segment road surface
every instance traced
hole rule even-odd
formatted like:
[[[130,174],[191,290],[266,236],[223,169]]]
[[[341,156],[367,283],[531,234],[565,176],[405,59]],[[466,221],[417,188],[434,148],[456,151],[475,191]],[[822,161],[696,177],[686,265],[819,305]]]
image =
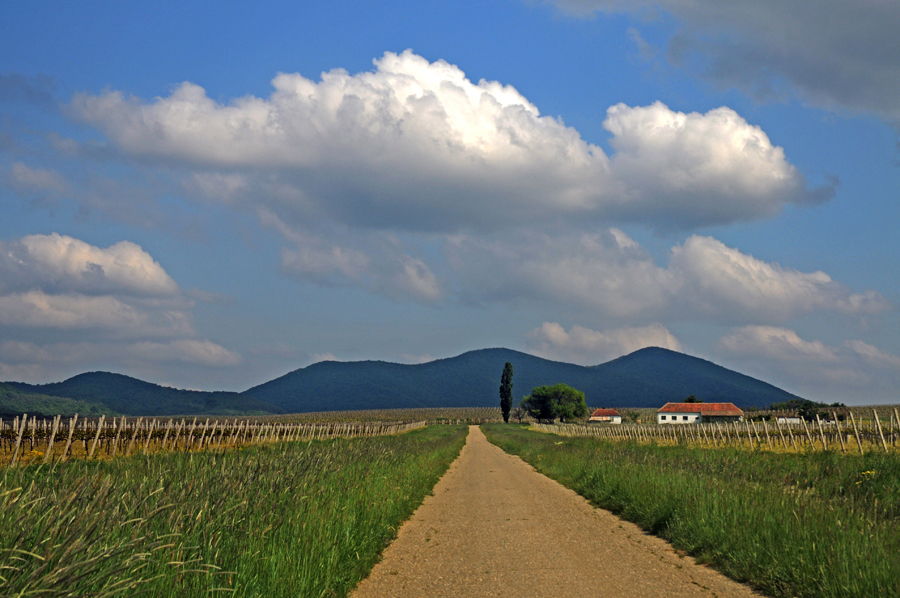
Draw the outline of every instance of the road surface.
[[[362,581],[351,596],[355,598],[461,598],[486,596],[576,598],[599,597],[621,598],[636,597],[757,597],[750,589],[674,551],[669,544],[603,510],[592,507],[584,498],[534,470],[529,464],[489,443],[478,426],[472,426],[464,449],[424,503],[404,525],[368,578]]]

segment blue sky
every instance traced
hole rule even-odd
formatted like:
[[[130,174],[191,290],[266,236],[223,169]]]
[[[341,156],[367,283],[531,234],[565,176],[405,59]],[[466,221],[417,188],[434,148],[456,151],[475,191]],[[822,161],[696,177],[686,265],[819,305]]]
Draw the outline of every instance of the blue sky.
[[[241,390],[321,359],[376,359],[412,363],[500,345],[559,360],[595,365],[645,346],[663,346],[713,360],[812,399],[860,404],[896,401],[900,392],[900,236],[898,123],[900,119],[900,9],[892,3],[861,4],[752,1],[723,6],[709,0],[456,3],[417,2],[300,4],[35,2],[0,8],[0,380],[51,382],[88,370],[109,370],[179,387]]]

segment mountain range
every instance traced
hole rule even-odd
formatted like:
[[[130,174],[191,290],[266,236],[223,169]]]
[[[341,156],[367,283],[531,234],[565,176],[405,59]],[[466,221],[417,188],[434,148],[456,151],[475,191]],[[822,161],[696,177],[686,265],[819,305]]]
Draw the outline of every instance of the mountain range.
[[[479,407],[500,405],[498,393],[501,373],[507,360],[514,365],[514,395],[517,399],[529,394],[535,386],[563,382],[584,392],[589,406],[655,407],[693,395],[706,402],[725,401],[742,407],[759,406],[800,398],[775,386],[696,357],[661,348],[646,348],[600,365],[586,366],[558,362],[503,348],[469,351],[458,356],[412,365],[375,361],[342,362],[325,360],[294,371],[240,393],[179,390],[108,372],[88,372],[58,383],[35,385],[9,381],[0,386],[7,393],[5,401],[0,401],[0,412],[15,412],[18,395],[22,413],[27,403],[36,406],[34,397],[70,399],[69,409],[91,405],[99,412],[132,415],[176,415],[199,414],[222,415],[296,413],[316,411],[437,407]],[[41,408],[31,408],[31,413],[41,413]]]

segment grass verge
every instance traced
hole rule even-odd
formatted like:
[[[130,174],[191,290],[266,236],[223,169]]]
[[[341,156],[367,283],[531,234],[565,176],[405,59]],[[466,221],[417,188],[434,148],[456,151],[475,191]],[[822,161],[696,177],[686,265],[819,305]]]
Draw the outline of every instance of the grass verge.
[[[104,596],[143,593],[155,596],[205,596],[221,590],[241,596],[344,596],[368,573],[401,524],[418,506],[463,447],[467,430],[466,426],[434,426],[397,436],[286,443],[213,453],[173,453],[100,462],[73,461],[54,468],[40,466],[6,469],[0,475],[0,586],[2,595],[64,596],[81,595]]]
[[[781,454],[724,449],[706,449],[603,442],[592,438],[572,438],[534,432],[518,426],[493,424],[481,426],[490,441],[508,452],[519,455],[538,470],[589,499],[595,505],[606,508],[736,579],[775,597],[862,597],[900,595],[900,456],[871,453],[861,457],[831,453]]]

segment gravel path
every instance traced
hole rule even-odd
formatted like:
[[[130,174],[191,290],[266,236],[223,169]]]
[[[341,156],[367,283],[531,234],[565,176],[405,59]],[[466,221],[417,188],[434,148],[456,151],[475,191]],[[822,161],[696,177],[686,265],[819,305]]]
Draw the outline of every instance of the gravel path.
[[[354,598],[465,597],[498,596],[523,597],[742,597],[757,596],[750,589],[675,553],[665,541],[642,532],[638,527],[592,505],[572,491],[536,472],[530,465],[489,443],[479,428],[473,425],[461,454],[412,518],[401,527],[398,536],[369,575],[350,596]]]

